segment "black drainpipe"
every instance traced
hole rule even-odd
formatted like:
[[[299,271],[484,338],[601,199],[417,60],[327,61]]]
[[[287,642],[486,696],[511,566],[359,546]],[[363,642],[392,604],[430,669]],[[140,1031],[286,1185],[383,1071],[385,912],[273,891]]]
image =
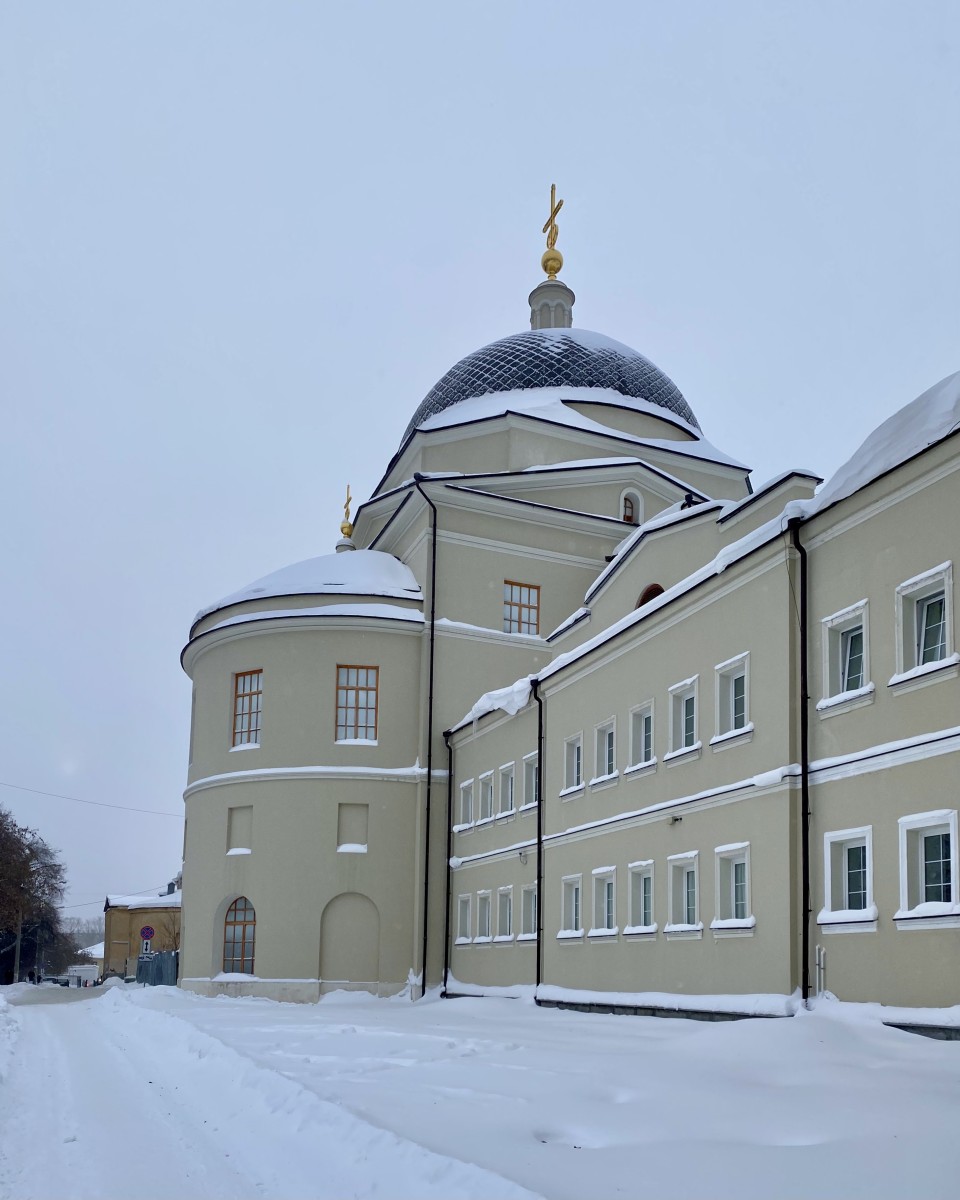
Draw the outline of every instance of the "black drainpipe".
[[[450,864],[452,852],[454,752],[448,730],[443,735],[447,750],[448,783],[447,788],[447,828],[446,839],[447,851],[444,930],[444,953],[443,976],[441,995],[446,998],[449,970],[450,948],[450,918],[452,871]]]
[[[802,969],[801,978],[802,1001],[805,1007],[809,1004],[810,981],[809,963],[810,939],[810,848],[809,843],[810,825],[809,764],[809,689],[808,670],[807,553],[800,540],[801,518],[792,518],[787,525],[791,531],[793,544],[799,556],[800,570],[799,588],[800,632],[800,712],[801,790],[802,923],[801,936]]]
[[[543,700],[539,693],[539,680],[535,678],[532,682],[532,693],[538,706],[537,757],[537,850],[536,885],[537,943],[536,958],[535,1003],[540,1004],[537,994],[542,981],[543,925],[542,915],[543,907],[543,784],[544,771],[543,750],[544,743]]]
[[[427,985],[427,973],[429,874],[430,831],[433,750],[433,723],[435,636],[436,584],[437,540],[437,508],[420,486],[423,476],[416,471],[413,476],[416,488],[432,511],[432,523],[431,579],[430,583],[431,595],[428,695],[428,710],[427,777],[425,810],[422,956],[422,984],[421,995],[425,994]]]

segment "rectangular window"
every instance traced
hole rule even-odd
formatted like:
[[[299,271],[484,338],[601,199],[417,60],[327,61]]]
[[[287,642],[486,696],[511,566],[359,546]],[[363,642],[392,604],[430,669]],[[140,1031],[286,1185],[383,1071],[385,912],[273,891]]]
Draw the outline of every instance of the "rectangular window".
[[[629,864],[630,878],[630,927],[624,932],[655,932],[653,905],[653,860],[645,860]]]
[[[591,934],[616,932],[615,893],[615,868],[602,868],[594,872],[593,878],[594,886],[594,916]]]
[[[840,657],[841,690],[845,692],[856,690],[862,687],[864,682],[864,644],[863,625],[857,625],[840,633]]]
[[[536,585],[526,584],[505,580],[503,587],[503,629],[507,633],[539,634],[540,587]]]
[[[524,757],[524,780],[523,803],[524,807],[536,805],[538,798],[539,774],[539,761],[537,753]]]
[[[473,813],[473,781],[471,780],[461,785],[460,792],[460,816],[459,825],[466,826],[472,825],[474,820]]]
[[[744,653],[716,666],[716,690],[717,738],[721,738],[746,730],[748,726],[748,694],[749,654]]]
[[[489,892],[482,892],[478,894],[477,925],[477,941],[491,941],[491,896]]]
[[[458,920],[457,941],[462,943],[472,941],[471,917],[471,895],[459,895],[458,900]]]
[[[615,721],[611,720],[596,728],[595,779],[608,778],[616,773],[615,732]]]
[[[375,666],[360,666],[338,665],[336,697],[337,706],[336,727],[336,741],[341,742],[377,742],[378,691],[379,668]]]
[[[582,877],[576,876],[563,879],[562,904],[563,932],[568,934],[582,932],[581,895]]]
[[[698,676],[676,685],[670,689],[671,701],[671,754],[680,754],[700,747],[697,732],[697,702]]]
[[[868,703],[874,687],[870,684],[869,665],[868,601],[864,599],[822,620],[821,625],[823,682],[823,698],[818,704],[818,711],[829,710],[849,699]]]
[[[234,706],[233,747],[259,745],[261,728],[262,708],[262,670],[237,673],[234,677]]]
[[[699,918],[698,853],[693,851],[668,856],[669,882],[669,922],[663,930],[666,935],[675,934],[701,937],[702,925]]]
[[[498,915],[497,936],[501,939],[508,939],[513,937],[512,912],[512,888],[506,888],[498,890]]]
[[[630,714],[630,758],[631,766],[651,765],[655,762],[653,750],[653,721],[654,717],[653,702],[651,701],[644,705],[632,710]]]
[[[956,880],[958,874],[957,809],[914,814],[899,819],[900,847],[900,908],[895,915],[898,928],[924,928],[960,925],[960,905]]]
[[[537,895],[536,886],[524,886],[521,893],[522,907],[521,919],[522,923],[521,936],[526,939],[537,938]]]
[[[715,877],[716,881],[715,910],[716,915],[710,926],[721,936],[732,931],[741,934],[752,931],[755,924],[751,911],[749,868],[750,856],[750,843],[742,842],[715,847]]]
[[[564,784],[565,790],[579,788],[583,784],[582,765],[582,735],[579,734],[566,740],[565,745],[565,761]]]
[[[504,816],[515,812],[515,776],[513,763],[500,768],[499,775],[499,815]]]
[[[493,819],[493,774],[487,774],[480,777],[479,783],[480,787],[478,822],[488,821]]]
[[[952,563],[947,562],[899,585],[897,589],[898,624],[898,674],[925,668],[933,668],[954,655],[952,606],[953,602]],[[896,674],[890,682],[894,684],[898,682]]]
[[[824,834],[824,906],[817,919],[825,932],[871,932],[877,929],[877,911],[873,897],[872,868],[872,825],[830,832]]]

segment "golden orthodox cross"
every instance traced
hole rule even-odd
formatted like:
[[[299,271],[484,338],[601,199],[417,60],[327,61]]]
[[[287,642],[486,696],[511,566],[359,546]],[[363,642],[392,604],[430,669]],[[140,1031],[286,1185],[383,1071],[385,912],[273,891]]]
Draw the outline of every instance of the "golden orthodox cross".
[[[551,184],[551,197],[550,202],[551,208],[550,215],[542,230],[547,236],[546,247],[550,250],[554,249],[556,245],[559,230],[556,222],[556,218],[564,203],[562,199],[557,202],[556,195],[556,184]]]

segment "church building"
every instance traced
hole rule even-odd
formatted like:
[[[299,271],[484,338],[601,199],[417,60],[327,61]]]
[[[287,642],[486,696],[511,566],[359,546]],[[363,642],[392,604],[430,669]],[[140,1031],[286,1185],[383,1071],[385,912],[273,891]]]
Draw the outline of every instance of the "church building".
[[[960,910],[957,814],[960,802],[960,675],[952,567],[960,542],[960,373],[939,383],[878,428],[828,482],[799,469],[758,484],[741,461],[711,441],[678,386],[637,350],[573,325],[574,293],[560,278],[556,215],[563,201],[552,203],[542,281],[530,294],[530,327],[466,355],[422,399],[372,496],[342,526],[335,552],[270,573],[198,612],[181,660],[193,686],[183,882],[181,987],[309,1002],[334,989],[364,989],[383,995],[441,985],[449,995],[535,991],[540,1001],[737,1012],[788,1011],[791,997],[828,991],[846,1000],[933,1007],[960,1003]]]

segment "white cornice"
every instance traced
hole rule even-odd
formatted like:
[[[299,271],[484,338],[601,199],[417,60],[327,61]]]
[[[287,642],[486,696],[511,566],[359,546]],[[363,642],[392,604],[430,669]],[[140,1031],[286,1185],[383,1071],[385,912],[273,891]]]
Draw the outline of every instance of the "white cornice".
[[[318,766],[270,768],[223,773],[199,779],[188,785],[183,794],[184,801],[199,792],[219,787],[248,783],[279,782],[295,782],[305,780],[327,780],[401,783],[415,785],[427,779],[426,768],[415,767],[386,768],[356,766],[348,767],[316,765]],[[434,770],[431,777],[435,780],[446,780],[447,772],[443,770]]]
[[[537,559],[599,571],[605,564],[603,559],[578,556],[545,550],[539,547],[509,543],[496,539],[485,538],[462,533],[445,532],[442,528],[438,533],[438,541],[507,554],[518,556],[528,560]]]

